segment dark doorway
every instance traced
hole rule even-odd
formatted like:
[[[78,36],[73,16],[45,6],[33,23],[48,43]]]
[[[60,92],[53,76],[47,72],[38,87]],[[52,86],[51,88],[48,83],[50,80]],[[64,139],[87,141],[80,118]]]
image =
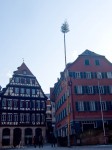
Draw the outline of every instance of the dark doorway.
[[[32,129],[28,128],[26,128],[25,131],[25,145],[31,145],[32,143]]]
[[[6,128],[7,129],[3,129],[2,136],[2,144],[3,146],[7,146],[10,145],[10,129]]]
[[[14,129],[13,138],[13,143],[14,147],[20,144],[21,138],[21,129],[20,128],[16,128]]]
[[[37,145],[38,143],[39,135],[42,135],[42,129],[40,128],[36,128],[35,133],[35,134],[37,141]]]

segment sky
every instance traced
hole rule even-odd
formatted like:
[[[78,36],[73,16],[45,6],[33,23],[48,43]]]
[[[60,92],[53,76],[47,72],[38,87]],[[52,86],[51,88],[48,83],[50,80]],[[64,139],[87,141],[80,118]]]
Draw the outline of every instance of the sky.
[[[63,34],[60,29],[62,25],[66,20],[68,22],[70,31],[66,34],[66,47],[67,63],[75,61],[77,57],[87,49],[88,49],[98,54],[104,55],[112,63],[112,0],[0,0],[0,85],[4,88],[9,82],[9,78],[12,77],[14,71],[22,64],[23,60],[27,66],[36,77],[42,88],[45,93],[50,93],[50,87],[53,87],[56,82],[57,82],[57,78],[60,78],[60,73],[64,70],[65,66],[64,57],[64,51]]]

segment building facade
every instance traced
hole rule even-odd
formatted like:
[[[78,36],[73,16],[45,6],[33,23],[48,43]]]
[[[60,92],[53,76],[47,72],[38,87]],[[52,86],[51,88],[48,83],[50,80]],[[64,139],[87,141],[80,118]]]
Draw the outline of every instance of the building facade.
[[[81,139],[82,143],[84,143],[85,137],[84,138],[84,133],[88,133],[88,132],[95,136],[94,143],[96,144],[105,142],[106,141],[101,141],[96,137],[95,133],[99,133],[101,135],[100,139],[105,137],[106,136],[112,136],[108,134],[111,133],[112,127],[112,63],[111,63],[103,56],[95,53],[89,50],[85,50],[81,55],[79,55],[77,59],[72,63],[67,64],[67,68],[60,74],[60,79],[55,84],[50,93],[52,102],[53,101],[55,101],[56,113],[56,131],[57,137],[64,137],[67,144],[67,140],[68,134],[70,138],[70,142],[73,144],[77,144],[78,139]],[[88,142],[89,142],[91,137],[89,136]],[[67,69],[67,74],[66,76],[66,71]],[[112,142],[111,139],[110,142]]]
[[[5,146],[15,146],[20,144],[23,145],[31,145],[33,137],[36,136],[38,140],[38,138],[41,133],[45,139],[46,129],[46,102],[47,98],[38,82],[36,78],[28,68],[24,62],[23,62],[21,66],[14,72],[12,77],[6,87],[1,90],[0,95],[0,147]]]
[[[50,143],[51,141],[51,135],[53,131],[52,124],[52,107],[50,99],[50,96],[49,98],[50,94],[46,94],[46,95],[48,98],[46,102],[46,135],[47,143]]]

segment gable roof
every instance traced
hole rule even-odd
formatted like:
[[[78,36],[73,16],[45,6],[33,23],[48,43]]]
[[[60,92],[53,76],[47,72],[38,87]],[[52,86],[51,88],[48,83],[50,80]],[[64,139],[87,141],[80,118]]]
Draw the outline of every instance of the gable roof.
[[[14,74],[17,75],[17,74],[26,75],[34,76],[30,70],[29,69],[24,62],[23,62],[20,67],[17,68],[17,71],[14,71]]]
[[[83,52],[83,53],[78,56],[102,56],[104,55],[100,55],[91,51],[87,49]]]

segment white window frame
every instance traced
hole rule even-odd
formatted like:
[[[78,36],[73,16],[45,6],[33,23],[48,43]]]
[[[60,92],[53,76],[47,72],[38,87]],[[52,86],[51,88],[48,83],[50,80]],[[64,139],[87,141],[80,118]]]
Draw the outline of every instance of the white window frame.
[[[99,88],[99,93],[102,94],[104,94],[104,86],[99,85],[98,90]]]
[[[75,72],[75,78],[79,79],[80,78],[81,78],[80,72]]]
[[[1,121],[3,122],[6,121],[6,113],[2,113]]]
[[[102,73],[101,72],[97,72],[97,77],[98,79],[102,79]]]
[[[107,72],[107,78],[112,79],[112,72]]]
[[[96,111],[95,102],[96,101],[90,101],[89,104],[90,107],[90,111]]]
[[[10,113],[8,113],[7,117],[7,121],[10,122],[12,122],[12,114]]]
[[[78,103],[78,110],[80,111],[84,111],[84,103],[85,102],[81,101],[79,102]]]
[[[14,114],[14,122],[18,122],[18,114]]]
[[[86,79],[91,79],[91,72],[86,72]]]
[[[75,87],[77,88],[77,94],[82,94],[82,87],[83,86],[79,85]]]
[[[107,110],[106,101],[101,101],[102,111],[106,111]]]
[[[93,94],[93,86],[88,86],[88,94]]]

